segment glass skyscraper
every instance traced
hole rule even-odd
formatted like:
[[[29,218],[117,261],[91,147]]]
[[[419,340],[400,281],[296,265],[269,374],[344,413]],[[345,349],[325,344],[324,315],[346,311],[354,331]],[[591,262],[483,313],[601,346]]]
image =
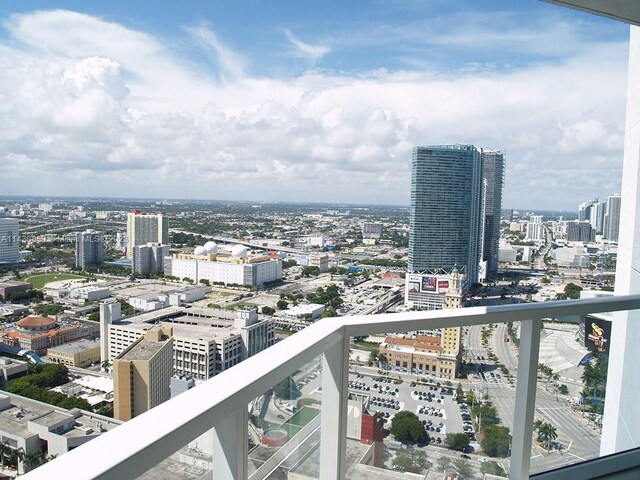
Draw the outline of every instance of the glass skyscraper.
[[[433,275],[437,277],[423,276],[420,285],[410,285],[407,290],[409,298],[414,291],[440,293],[441,288],[437,276],[449,274],[455,267],[465,275],[467,285],[478,281],[478,271],[482,247],[483,205],[482,158],[480,151],[471,145],[435,145],[413,148],[412,161],[409,251],[408,273]],[[416,283],[415,274],[411,282]]]
[[[482,176],[485,181],[484,220],[483,260],[486,261],[486,278],[496,278],[498,270],[498,262],[501,214],[503,183],[504,185],[505,159],[504,155],[501,151],[487,150],[482,150]]]

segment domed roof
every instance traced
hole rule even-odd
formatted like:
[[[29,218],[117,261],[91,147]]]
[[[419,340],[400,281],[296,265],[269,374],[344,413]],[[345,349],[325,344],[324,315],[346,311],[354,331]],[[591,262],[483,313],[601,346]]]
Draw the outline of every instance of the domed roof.
[[[32,316],[28,316],[17,322],[17,326],[21,328],[28,329],[48,327],[52,327],[56,324],[56,320],[50,317]]]
[[[246,257],[248,253],[248,249],[247,247],[243,245],[237,244],[231,250],[231,255],[234,257],[242,258]]]
[[[207,254],[207,250],[203,246],[199,246],[195,248],[193,253],[198,256]]]
[[[218,246],[215,242],[211,241],[209,241],[204,244],[204,249],[205,249],[207,253],[212,254],[217,252],[218,250]]]

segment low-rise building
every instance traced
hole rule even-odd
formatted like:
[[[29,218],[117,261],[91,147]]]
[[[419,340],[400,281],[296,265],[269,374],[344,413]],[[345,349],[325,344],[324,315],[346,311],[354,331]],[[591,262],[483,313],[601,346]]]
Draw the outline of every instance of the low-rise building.
[[[0,296],[5,300],[10,300],[12,293],[17,292],[22,292],[27,291],[32,289],[32,285],[30,283],[13,281],[9,281],[0,283]]]
[[[164,270],[166,275],[174,276],[180,279],[188,278],[199,284],[201,280],[207,280],[214,283],[232,284],[249,286],[253,288],[260,288],[266,284],[282,278],[282,260],[266,255],[250,255],[246,246],[236,245],[230,250],[217,250],[217,246],[208,249],[206,245],[195,248],[193,254],[179,253],[165,259]]]
[[[51,362],[70,366],[83,368],[100,362],[100,346],[99,342],[86,339],[82,339],[71,342],[55,347],[48,349],[48,357]]]
[[[99,325],[93,322],[86,322],[76,321],[70,322],[56,319],[51,317],[28,316],[13,324],[4,324],[5,330],[0,331],[0,341],[9,345],[32,351],[40,355],[46,354],[48,349],[69,342],[83,338],[95,338],[99,332]]]
[[[0,436],[4,445],[14,450],[21,450],[26,456],[40,451],[45,456],[58,456],[91,440],[121,424],[118,420],[77,409],[67,410],[23,397],[2,392],[0,396]],[[18,474],[24,474],[28,468],[24,459],[18,459]]]

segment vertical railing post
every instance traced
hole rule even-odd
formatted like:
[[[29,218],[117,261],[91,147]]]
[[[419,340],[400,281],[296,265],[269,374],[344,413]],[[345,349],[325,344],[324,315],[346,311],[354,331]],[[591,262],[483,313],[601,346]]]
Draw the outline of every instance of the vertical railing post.
[[[349,337],[345,336],[338,342],[324,352],[322,363],[322,395],[321,418],[320,469],[320,480],[339,480],[345,477],[346,436],[349,352]]]
[[[248,406],[240,406],[240,408],[234,412],[228,417],[216,425],[213,429],[213,478],[227,480],[246,479],[248,475],[247,467],[248,451]]]
[[[519,352],[518,370],[512,439],[511,464],[509,479],[514,480],[526,480],[529,476],[529,472],[532,442],[532,435],[535,405],[541,324],[540,318],[521,322]]]

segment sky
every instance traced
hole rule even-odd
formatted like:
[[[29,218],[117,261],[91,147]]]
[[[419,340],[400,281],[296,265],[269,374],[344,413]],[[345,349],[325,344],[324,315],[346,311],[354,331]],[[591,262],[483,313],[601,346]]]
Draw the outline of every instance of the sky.
[[[620,192],[629,34],[627,25],[533,0],[472,0],[242,1],[232,2],[68,1],[52,2],[23,0],[0,2],[0,195],[50,195],[316,202],[408,205],[412,146],[460,143],[504,151],[507,159],[503,208],[576,210],[579,203]]]

